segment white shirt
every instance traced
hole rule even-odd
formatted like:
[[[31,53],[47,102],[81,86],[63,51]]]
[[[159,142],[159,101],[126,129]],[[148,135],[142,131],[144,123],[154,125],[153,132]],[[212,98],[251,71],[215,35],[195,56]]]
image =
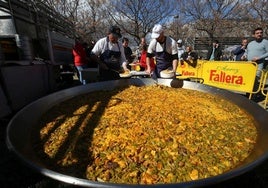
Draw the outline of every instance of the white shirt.
[[[175,40],[171,38],[166,36],[166,41],[162,44],[158,43],[156,39],[152,39],[148,47],[147,52],[153,54],[151,53],[158,52],[163,52],[164,50],[164,44],[165,46],[165,52],[169,53],[169,54],[173,55],[178,53],[177,44]]]
[[[182,60],[181,56],[185,51],[185,50],[184,46],[180,46],[182,47],[178,47],[178,59],[181,60]]]
[[[108,37],[104,37],[97,41],[93,48],[91,52],[92,53],[98,56],[99,56],[105,52],[106,49],[107,51],[107,40],[108,42],[108,48],[109,50],[118,52],[119,51],[121,52],[121,56],[120,61],[122,66],[123,63],[126,63],[126,57],[125,59],[124,49],[122,44],[119,40],[118,43],[112,43],[106,38]]]

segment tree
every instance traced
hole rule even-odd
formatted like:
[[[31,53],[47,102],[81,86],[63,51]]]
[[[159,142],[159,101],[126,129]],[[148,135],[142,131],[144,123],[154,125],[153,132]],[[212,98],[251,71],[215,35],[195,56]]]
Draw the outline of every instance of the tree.
[[[89,41],[98,39],[102,37],[107,34],[107,27],[105,9],[106,6],[108,1],[106,0],[85,0],[84,4],[80,8],[78,12],[77,28],[76,26],[77,31],[85,40]]]
[[[268,34],[268,11],[267,0],[249,0],[246,5],[246,7],[248,19],[250,21],[252,30],[256,28],[257,27],[262,27],[264,30],[264,32],[267,36]]]
[[[80,0],[71,0],[73,1],[67,0],[40,0],[45,3],[52,8],[57,12],[64,16],[68,18],[71,18],[72,21],[76,21],[77,19],[77,9],[80,3]]]
[[[75,31],[74,35],[82,37],[84,41],[89,42],[98,38],[104,34],[104,24],[103,20],[105,20],[105,16],[103,8],[106,3],[107,5],[107,0],[43,0],[44,4],[45,3],[52,8],[57,12],[64,16],[72,22],[74,26],[75,30]]]
[[[171,36],[176,39],[180,38],[184,39],[193,39],[196,37],[209,37],[209,41],[204,41],[206,44],[215,38],[220,37],[238,37],[251,36],[251,30],[258,26],[262,26],[267,35],[267,25],[268,21],[267,10],[267,0],[248,0],[246,1],[238,0],[159,0],[71,0],[43,0],[57,11],[69,19],[73,21],[77,33],[88,40],[95,39],[105,36],[110,25],[117,24],[121,29],[123,35],[133,37],[134,43],[139,44],[140,38],[146,36],[151,30],[156,23],[160,23],[166,27],[166,34]]]
[[[119,26],[125,33],[133,37],[135,42],[139,45],[140,38],[146,36],[151,30],[155,24],[160,23],[165,23],[168,17],[170,20],[175,5],[173,1],[157,0],[159,1],[151,0],[116,0],[110,2],[110,6],[107,7],[107,11],[109,15],[113,22]]]
[[[228,33],[231,32],[234,26],[231,20],[235,20],[241,10],[242,5],[242,1],[238,0],[205,0],[201,1],[197,0],[177,0],[181,8],[181,13],[186,17],[186,21],[192,25],[194,29],[196,29],[199,33],[199,35],[208,36],[212,41],[214,37],[220,36],[224,36]]]

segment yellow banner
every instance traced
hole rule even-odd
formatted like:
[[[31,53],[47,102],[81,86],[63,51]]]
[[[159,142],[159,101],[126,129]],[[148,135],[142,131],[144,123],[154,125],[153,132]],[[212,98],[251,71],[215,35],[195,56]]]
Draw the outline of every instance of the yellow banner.
[[[252,92],[257,68],[256,64],[251,62],[243,62],[217,61],[207,61],[203,63],[202,73],[202,77],[204,81],[203,83],[209,85],[229,90],[245,92]]]
[[[195,62],[189,62],[183,61],[178,63],[177,73],[180,75],[176,78],[185,79],[190,78],[197,79],[201,80],[202,83],[224,89],[235,91],[243,92],[247,92],[252,93],[255,78],[257,69],[257,64],[252,62],[238,61],[215,61],[199,60]]]
[[[194,62],[192,61],[187,63],[186,61],[182,61],[178,63],[177,71],[175,71],[179,74],[178,78],[184,79],[189,78],[201,78],[202,76],[202,67],[203,61],[198,61]]]

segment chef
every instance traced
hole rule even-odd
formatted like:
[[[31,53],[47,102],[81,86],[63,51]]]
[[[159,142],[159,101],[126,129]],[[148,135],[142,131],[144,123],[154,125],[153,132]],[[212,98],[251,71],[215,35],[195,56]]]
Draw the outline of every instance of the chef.
[[[108,34],[107,36],[97,41],[97,42],[92,50],[91,58],[99,64],[100,78],[102,81],[119,79],[120,77],[119,73],[123,68],[125,71],[129,71],[127,68],[127,62],[125,57],[123,45],[122,44],[118,39],[122,37],[120,30],[120,28],[116,26],[111,26],[109,29]]]
[[[178,65],[178,53],[177,44],[175,40],[170,37],[164,35],[164,30],[162,26],[163,25],[157,24],[153,27],[151,37],[152,39],[148,47],[147,52],[146,65],[147,63],[147,73],[152,74],[156,77],[159,78],[160,76],[160,72],[167,69],[173,71],[175,77],[176,70]],[[155,57],[156,61],[156,66],[154,70],[153,72],[150,63],[150,58],[153,58],[151,57]]]

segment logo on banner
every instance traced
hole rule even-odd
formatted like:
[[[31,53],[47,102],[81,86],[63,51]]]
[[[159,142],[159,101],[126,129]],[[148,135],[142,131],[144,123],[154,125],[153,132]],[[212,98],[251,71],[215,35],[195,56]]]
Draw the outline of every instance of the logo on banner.
[[[256,71],[256,67],[255,65],[251,63],[227,62],[221,61],[223,62],[207,62],[203,64],[203,72],[202,76],[204,80],[204,83],[210,85],[221,88],[239,91],[252,91],[253,86],[255,78]]]
[[[187,76],[194,77],[195,76],[195,72],[184,70],[182,72],[182,76]]]
[[[242,85],[243,83],[243,76],[241,75],[236,75],[230,74],[227,72],[225,72],[221,70],[210,70],[210,73],[209,80],[215,82],[231,84],[235,84]]]
[[[181,75],[180,74],[180,78],[202,78],[203,82],[202,83],[213,86],[225,89],[237,91],[248,92],[252,92],[253,87],[257,69],[257,64],[252,62],[244,62],[216,61],[206,61],[198,60],[198,67],[192,67],[185,63],[178,66],[178,71]]]

